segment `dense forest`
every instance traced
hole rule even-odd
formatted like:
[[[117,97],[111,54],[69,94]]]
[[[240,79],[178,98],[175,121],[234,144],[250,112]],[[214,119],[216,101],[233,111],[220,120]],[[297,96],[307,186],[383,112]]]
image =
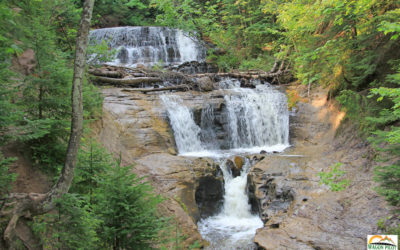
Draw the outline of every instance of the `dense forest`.
[[[96,0],[93,11],[92,28],[146,25],[176,27],[198,36],[208,48],[207,62],[217,65],[221,72],[236,70],[284,71],[290,73],[290,84],[302,84],[312,88],[320,85],[329,89],[329,97],[338,101],[346,114],[345,126],[354,126],[360,136],[373,145],[376,151],[375,157],[388,162],[387,166],[375,168],[375,180],[381,184],[378,191],[393,206],[400,206],[400,103],[400,2],[396,0],[214,0],[207,1],[188,0]],[[56,182],[64,163],[71,121],[71,104],[70,91],[72,82],[75,42],[84,1],[72,0],[7,0],[0,3],[0,142],[2,146],[16,144],[28,153],[33,164]],[[86,79],[83,86],[84,132],[72,186],[67,194],[57,201],[55,212],[34,217],[28,224],[46,249],[129,249],[133,245],[142,249],[161,246],[166,242],[177,240],[169,234],[168,219],[158,215],[157,206],[163,199],[152,193],[151,186],[129,171],[130,166],[122,166],[119,159],[115,159],[90,136],[90,123],[101,117],[102,98],[96,86]],[[7,158],[0,154],[0,193],[3,201],[10,193],[16,176],[7,170],[15,158]],[[2,215],[0,222],[0,231],[5,231],[9,218]],[[91,51],[108,50],[100,46],[90,46]],[[384,229],[399,234],[400,227]]]

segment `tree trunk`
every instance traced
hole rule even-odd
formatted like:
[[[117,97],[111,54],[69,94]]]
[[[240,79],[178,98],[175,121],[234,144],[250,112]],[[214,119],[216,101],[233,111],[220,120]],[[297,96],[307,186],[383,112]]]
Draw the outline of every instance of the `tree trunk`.
[[[79,29],[76,41],[76,46],[74,66],[74,70],[71,100],[72,98],[72,113],[70,137],[65,160],[61,175],[55,185],[51,188],[49,192],[45,194],[11,194],[9,198],[12,202],[7,204],[2,207],[1,216],[10,216],[10,220],[5,231],[3,236],[8,248],[13,249],[17,237],[16,228],[19,218],[23,216],[28,218],[37,215],[46,213],[54,208],[54,201],[59,198],[64,194],[68,192],[72,182],[81,137],[82,133],[83,121],[82,86],[85,68],[86,58],[86,52],[88,41],[88,37],[93,8],[95,0],[85,0]]]
[[[48,193],[45,205],[52,207],[54,199],[60,198],[63,194],[67,193],[71,185],[74,173],[79,146],[83,128],[83,111],[82,88],[86,62],[86,51],[88,43],[88,38],[93,7],[95,0],[85,0],[79,29],[76,42],[73,79],[71,101],[72,99],[72,107],[71,128],[70,137],[63,169],[60,177],[56,183]]]

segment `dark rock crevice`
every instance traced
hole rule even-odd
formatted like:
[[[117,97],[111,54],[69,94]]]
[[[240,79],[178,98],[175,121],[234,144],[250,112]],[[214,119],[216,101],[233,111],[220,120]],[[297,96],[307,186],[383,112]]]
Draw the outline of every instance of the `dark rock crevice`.
[[[222,180],[213,176],[203,176],[205,177],[200,177],[198,181],[198,185],[195,192],[195,200],[199,210],[200,218],[205,218],[217,214],[220,210],[221,205],[222,207],[223,201],[224,189]]]

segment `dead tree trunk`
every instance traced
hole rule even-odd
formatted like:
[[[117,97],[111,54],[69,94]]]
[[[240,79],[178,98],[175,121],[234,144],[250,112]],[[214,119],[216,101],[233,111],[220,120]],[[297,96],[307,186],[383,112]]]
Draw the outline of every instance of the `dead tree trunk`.
[[[98,76],[108,77],[115,78],[121,78],[125,75],[122,72],[118,71],[109,71],[98,69],[89,69],[89,71],[88,72],[93,75]]]
[[[10,202],[2,207],[1,216],[11,216],[3,236],[3,237],[8,248],[13,249],[17,238],[16,227],[18,222],[21,217],[25,217],[29,218],[33,216],[46,213],[54,208],[54,201],[59,198],[69,190],[72,180],[82,133],[83,121],[82,86],[84,76],[86,51],[88,42],[88,36],[93,7],[95,0],[85,0],[79,30],[77,35],[72,90],[72,116],[70,137],[65,160],[61,175],[56,183],[47,194],[11,194],[9,198]]]

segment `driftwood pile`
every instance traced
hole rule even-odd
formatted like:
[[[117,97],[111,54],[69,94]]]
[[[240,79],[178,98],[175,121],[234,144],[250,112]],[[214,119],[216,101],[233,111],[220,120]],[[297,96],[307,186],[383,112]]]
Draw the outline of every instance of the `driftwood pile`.
[[[216,73],[207,73],[187,74],[179,72],[164,70],[156,70],[145,68],[133,68],[121,66],[113,66],[105,65],[100,68],[90,68],[89,73],[93,82],[99,85],[111,85],[121,87],[130,87],[122,90],[124,91],[148,93],[148,92],[180,90],[180,91],[197,90],[203,91],[202,90],[199,79],[204,78],[209,78],[216,81],[224,77],[230,77],[240,79],[244,86],[241,87],[254,87],[248,80],[257,79],[272,82],[270,83],[279,82],[278,78],[288,72],[287,69],[283,69],[283,62],[277,71],[276,65],[272,68],[270,72],[254,71],[237,71],[225,73],[220,72]],[[170,83],[165,86],[164,82]]]

